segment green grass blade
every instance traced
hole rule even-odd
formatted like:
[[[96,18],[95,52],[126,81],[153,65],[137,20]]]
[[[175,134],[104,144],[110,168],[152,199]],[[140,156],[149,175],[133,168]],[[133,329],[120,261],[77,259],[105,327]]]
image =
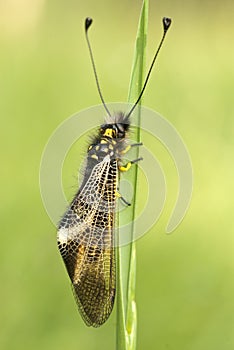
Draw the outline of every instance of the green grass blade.
[[[117,350],[132,350],[136,349],[136,340],[137,318],[135,296],[136,264],[136,252],[135,243],[134,242],[126,246],[118,248],[117,253],[117,272],[118,270],[117,279]],[[144,79],[145,53],[148,18],[148,0],[144,0],[141,13],[136,40],[135,50],[129,89],[128,101],[134,103],[138,97],[140,93]],[[132,184],[134,191],[134,197],[132,200],[131,206],[125,209],[119,218],[119,223],[120,227],[125,223],[131,221],[131,229],[129,233],[131,239],[134,234],[134,220],[136,213],[136,201],[137,179],[137,166],[133,166],[131,170],[126,177]],[[137,142],[140,140],[140,110],[138,110],[136,118],[134,122],[139,127],[132,130],[131,139]],[[137,159],[139,151],[136,146],[134,157],[133,159]]]

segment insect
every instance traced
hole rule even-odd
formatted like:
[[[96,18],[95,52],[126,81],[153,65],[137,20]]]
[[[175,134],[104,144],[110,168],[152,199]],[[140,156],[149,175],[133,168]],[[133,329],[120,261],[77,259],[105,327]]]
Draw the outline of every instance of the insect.
[[[84,172],[83,181],[79,189],[59,224],[57,237],[58,247],[64,262],[71,281],[74,294],[81,315],[87,326],[100,327],[108,318],[113,308],[115,298],[116,284],[115,250],[114,245],[115,210],[117,198],[121,198],[128,205],[126,200],[118,193],[118,186],[119,176],[121,172],[129,170],[132,165],[142,158],[136,159],[126,164],[123,163],[124,156],[131,148],[140,144],[128,145],[127,138],[130,126],[130,117],[141,98],[144,91],[156,58],[164,40],[167,31],[171,23],[171,19],[163,17],[163,24],[164,30],[162,38],[154,57],[141,92],[135,103],[128,113],[120,113],[112,115],[107,108],[100,89],[88,34],[88,30],[92,22],[92,18],[87,18],[85,22],[85,31],[98,91],[104,107],[107,113],[107,117],[104,124],[100,126],[97,134],[88,148],[86,160],[87,164]]]

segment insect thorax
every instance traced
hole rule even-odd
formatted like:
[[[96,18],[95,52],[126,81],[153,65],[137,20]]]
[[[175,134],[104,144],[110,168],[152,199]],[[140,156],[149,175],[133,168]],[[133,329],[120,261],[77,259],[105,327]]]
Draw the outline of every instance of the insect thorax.
[[[100,163],[103,159],[109,154],[111,160],[119,161],[126,152],[128,148],[126,141],[126,135],[129,129],[129,118],[122,113],[119,113],[108,120],[106,120],[106,124],[101,125],[98,136],[93,140],[93,143],[89,146],[88,151],[88,159],[93,159]]]

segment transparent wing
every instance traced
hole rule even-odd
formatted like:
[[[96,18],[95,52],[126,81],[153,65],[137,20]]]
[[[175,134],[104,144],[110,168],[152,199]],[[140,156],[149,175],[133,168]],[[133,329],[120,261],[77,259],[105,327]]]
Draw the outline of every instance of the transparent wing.
[[[91,325],[97,327],[104,323],[109,316],[113,308],[115,293],[115,252],[113,246],[113,235],[115,216],[115,203],[118,171],[117,168],[117,162],[111,161],[108,155],[104,160],[96,165],[93,169],[90,176],[81,190],[74,199],[61,221],[59,226],[58,235],[58,246],[72,283],[75,297],[82,316],[87,325]]]

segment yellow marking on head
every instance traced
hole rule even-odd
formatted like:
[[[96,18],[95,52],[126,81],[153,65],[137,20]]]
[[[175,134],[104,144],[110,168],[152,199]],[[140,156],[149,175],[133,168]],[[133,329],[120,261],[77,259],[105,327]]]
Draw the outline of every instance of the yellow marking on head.
[[[108,128],[110,129],[106,129],[103,135],[109,137],[113,138],[114,137],[116,136],[116,131],[114,129]]]
[[[127,164],[123,166],[119,166],[119,170],[123,172],[125,172],[129,170],[132,164],[130,161],[128,164],[127,162]]]
[[[91,158],[98,160],[98,156],[96,154],[92,154],[94,155],[91,155]]]

